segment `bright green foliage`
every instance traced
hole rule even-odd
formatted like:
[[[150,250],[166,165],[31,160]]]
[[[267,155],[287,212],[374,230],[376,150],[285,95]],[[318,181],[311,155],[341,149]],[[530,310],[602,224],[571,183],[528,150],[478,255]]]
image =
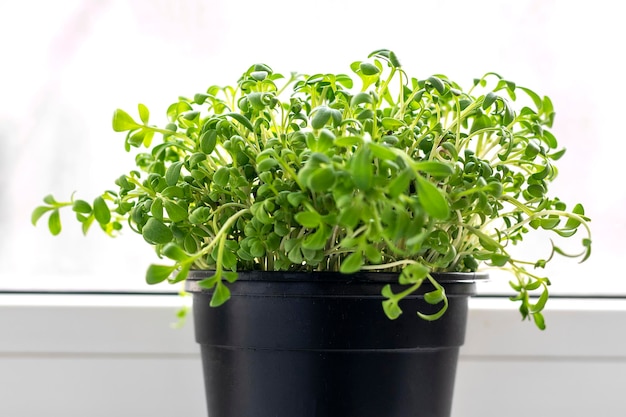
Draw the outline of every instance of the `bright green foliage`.
[[[116,179],[117,192],[107,191],[90,203],[81,200],[59,203],[50,196],[32,214],[33,223],[49,212],[49,229],[54,235],[61,231],[59,208],[71,206],[86,232],[94,221],[112,236],[125,222],[174,265],[152,265],[147,272],[148,283],[183,281],[191,268],[215,270],[215,274],[201,285],[214,290],[212,305],[220,305],[230,298],[228,283],[236,280],[236,271],[259,270],[339,271],[349,273],[361,270],[397,271],[403,291],[396,293],[385,287],[383,309],[391,319],[401,315],[400,301],[428,281],[435,287],[424,296],[425,302],[441,307],[437,314],[418,316],[431,321],[443,315],[448,305],[444,289],[432,278],[432,272],[475,271],[482,263],[511,271],[516,278],[511,283],[524,318],[532,318],[541,329],[545,326],[541,312],[547,300],[549,280],[532,270],[546,265],[555,255],[589,257],[591,245],[588,222],[581,204],[568,211],[566,204],[548,193],[549,184],[557,175],[555,163],[564,154],[550,130],[555,116],[551,100],[490,72],[466,90],[442,74],[419,79],[407,75],[393,51],[377,50],[365,60],[350,64],[353,74],[280,75],[264,64],[252,65],[235,86],[210,88],[189,98],[182,97],[166,109],[168,124],[161,128],[149,124],[150,111],[140,103],[137,118],[122,110],[114,111],[113,130],[126,133],[125,149],[147,148],[136,155],[136,169]],[[571,238],[578,229],[584,229],[581,254],[568,255],[556,245],[545,260],[516,260],[508,250],[535,229],[550,230],[559,238]]]

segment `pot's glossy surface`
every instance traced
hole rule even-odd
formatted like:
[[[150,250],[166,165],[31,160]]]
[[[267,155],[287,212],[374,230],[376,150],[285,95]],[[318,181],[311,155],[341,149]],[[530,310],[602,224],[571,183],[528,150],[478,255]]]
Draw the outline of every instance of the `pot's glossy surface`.
[[[209,307],[211,292],[200,289],[196,282],[212,274],[207,271],[193,271],[188,278],[187,291],[193,293],[196,339],[201,346],[210,417],[449,417],[459,348],[464,340],[467,315],[467,300],[475,291],[474,280],[485,279],[487,275],[467,274],[440,275],[436,277],[446,290],[449,302],[448,310],[441,319],[431,322],[420,319],[414,312],[434,313],[439,308],[426,304],[420,294],[406,298],[402,306],[406,313],[391,321],[383,314],[381,290],[388,283],[397,282],[397,274],[363,273],[347,276],[337,273],[297,273],[259,272],[241,273],[238,281],[229,285],[232,299],[218,308]],[[433,289],[425,284],[424,293]]]

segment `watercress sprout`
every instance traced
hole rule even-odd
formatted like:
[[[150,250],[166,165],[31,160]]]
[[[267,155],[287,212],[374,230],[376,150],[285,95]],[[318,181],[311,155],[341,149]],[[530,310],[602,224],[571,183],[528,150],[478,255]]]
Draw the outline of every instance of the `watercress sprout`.
[[[325,73],[280,75],[264,64],[251,65],[234,86],[212,86],[190,98],[182,96],[165,110],[169,121],[163,128],[150,124],[150,110],[140,103],[135,116],[120,109],[113,112],[113,131],[126,133],[125,150],[136,150],[136,168],[116,179],[117,191],[105,191],[91,203],[81,200],[58,202],[50,195],[33,211],[32,224],[49,213],[48,229],[55,235],[61,231],[60,208],[72,207],[85,233],[94,222],[114,237],[125,223],[170,263],[149,266],[146,277],[148,284],[183,281],[191,269],[210,269],[216,271],[200,285],[214,290],[211,305],[219,306],[230,298],[228,283],[237,280],[237,271],[250,270],[355,272],[360,270],[397,271],[403,290],[395,293],[389,285],[383,289],[383,311],[392,319],[402,314],[401,301],[428,282],[432,289],[423,296],[427,303],[439,306],[438,314],[416,313],[425,320],[435,320],[448,308],[445,292],[433,277],[434,272],[471,272],[483,265],[505,269],[512,273],[511,286],[523,317],[532,319],[540,329],[546,327],[542,312],[548,298],[549,279],[537,272],[558,255],[586,260],[591,252],[589,221],[580,203],[569,209],[565,202],[549,194],[549,185],[557,176],[556,164],[564,152],[551,132],[555,113],[550,99],[492,72],[476,79],[468,90],[442,74],[421,78],[409,76],[392,50],[376,50],[365,60],[350,64],[353,75]],[[509,249],[535,230],[548,230],[558,239],[579,238],[582,250],[571,255],[552,241],[552,251],[543,259],[518,259]],[[574,237],[580,228],[585,236]]]

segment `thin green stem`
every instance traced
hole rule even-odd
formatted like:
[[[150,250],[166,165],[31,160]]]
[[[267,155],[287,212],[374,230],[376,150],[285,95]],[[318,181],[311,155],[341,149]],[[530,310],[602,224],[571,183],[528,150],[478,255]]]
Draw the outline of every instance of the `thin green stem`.
[[[247,208],[239,211],[232,215],[223,225],[220,229],[205,247],[203,248],[192,257],[193,261],[206,255],[210,253],[221,237],[225,235],[239,218],[246,214],[250,214],[250,210]]]

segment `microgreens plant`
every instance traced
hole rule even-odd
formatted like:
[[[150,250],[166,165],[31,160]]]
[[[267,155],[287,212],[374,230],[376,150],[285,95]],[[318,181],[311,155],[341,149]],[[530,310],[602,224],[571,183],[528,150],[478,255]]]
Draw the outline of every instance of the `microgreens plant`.
[[[424,295],[427,302],[441,307],[435,315],[417,314],[430,321],[444,314],[448,302],[443,288],[433,277],[433,272],[473,272],[483,265],[509,270],[514,278],[510,283],[524,318],[532,318],[539,328],[544,328],[542,310],[547,302],[549,279],[535,273],[557,255],[587,259],[590,253],[590,229],[580,203],[568,210],[564,202],[548,195],[548,185],[558,174],[554,163],[565,154],[550,131],[555,113],[550,99],[492,73],[474,80],[468,91],[441,74],[422,79],[409,77],[392,51],[380,50],[349,66],[353,74],[291,74],[287,78],[261,63],[248,68],[235,86],[213,86],[191,98],[182,96],[166,110],[169,123],[160,128],[149,123],[150,111],[140,103],[137,119],[120,109],[113,113],[113,130],[126,133],[125,150],[146,147],[136,155],[136,169],[116,179],[117,191],[106,191],[91,203],[77,199],[59,203],[51,195],[33,213],[32,224],[49,212],[48,230],[55,235],[61,231],[59,208],[71,206],[85,234],[95,220],[107,234],[115,236],[125,223],[153,246],[160,257],[171,259],[171,265],[149,265],[146,278],[149,284],[184,281],[190,269],[213,270],[214,274],[200,285],[213,290],[211,305],[219,306],[230,298],[228,283],[237,280],[237,271],[257,270],[280,271],[396,271],[402,290],[382,289],[384,312],[392,319],[401,315],[400,301],[429,281],[434,288]],[[570,239],[581,226],[585,230],[580,253],[570,255],[552,243],[552,250],[544,259],[517,259],[509,249],[539,228]],[[528,105],[512,107],[521,94]]]

